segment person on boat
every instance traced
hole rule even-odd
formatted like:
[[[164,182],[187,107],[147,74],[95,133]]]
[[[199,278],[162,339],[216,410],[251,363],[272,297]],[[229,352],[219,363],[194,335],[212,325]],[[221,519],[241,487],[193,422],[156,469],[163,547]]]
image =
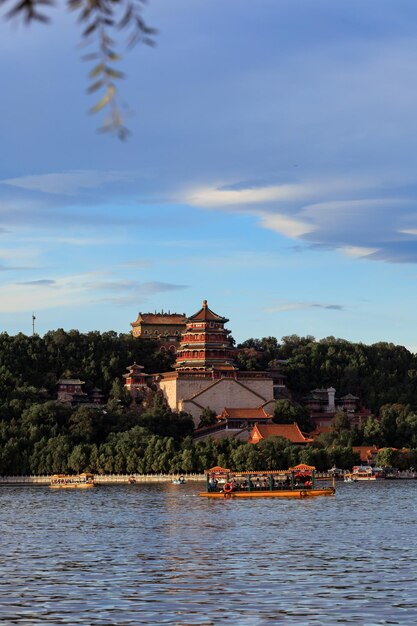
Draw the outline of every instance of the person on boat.
[[[209,481],[209,486],[211,491],[215,491],[217,487],[218,482],[214,475],[212,476]]]

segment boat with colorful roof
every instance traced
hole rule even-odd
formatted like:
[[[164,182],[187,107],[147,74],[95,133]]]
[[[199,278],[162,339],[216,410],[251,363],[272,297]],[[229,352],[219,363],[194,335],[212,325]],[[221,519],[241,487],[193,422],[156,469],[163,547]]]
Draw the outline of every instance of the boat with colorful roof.
[[[383,477],[383,473],[378,471],[370,466],[353,466],[352,472],[345,474],[344,479],[345,482],[355,482],[370,481],[374,481],[378,478]]]
[[[95,486],[94,475],[89,473],[83,473],[78,475],[70,475],[58,474],[52,475],[50,479],[50,483],[49,487],[56,489],[82,489],[91,488]]]
[[[316,477],[316,467],[300,464],[287,470],[254,471],[242,472],[237,472],[217,466],[206,471],[206,491],[200,492],[198,496],[217,499],[232,498],[257,498],[261,497],[278,498],[307,498],[321,496],[333,496],[335,492],[334,478],[327,479],[331,484],[320,488],[317,484],[319,480],[327,480]]]

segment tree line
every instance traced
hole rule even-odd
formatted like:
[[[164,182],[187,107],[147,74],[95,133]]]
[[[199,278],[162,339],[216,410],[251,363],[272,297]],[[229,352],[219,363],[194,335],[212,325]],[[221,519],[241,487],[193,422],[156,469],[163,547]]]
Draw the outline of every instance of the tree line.
[[[376,415],[353,429],[344,413],[337,414],[333,428],[309,446],[296,446],[283,439],[271,439],[252,445],[230,439],[193,441],[193,420],[188,414],[171,412],[156,389],[148,398],[134,400],[124,391],[122,375],[134,361],[144,366],[147,373],[170,370],[173,360],[172,355],[160,352],[158,342],[151,340],[139,340],[127,334],[68,331],[59,330],[47,333],[44,337],[0,334],[0,474],[44,474],[89,471],[100,474],[119,473],[200,472],[214,465],[222,465],[236,470],[283,469],[303,461],[324,470],[334,465],[350,469],[360,458],[352,452],[352,446],[376,444],[381,450],[377,461],[386,466],[417,467],[417,425],[415,356],[404,348],[390,344],[361,345],[330,338],[318,342],[312,338],[285,337],[280,344],[276,339],[249,340],[240,346],[237,357],[241,369],[265,369],[280,366],[285,372],[292,397],[301,400],[304,393],[316,387],[335,386],[339,393],[354,393],[373,409]],[[86,392],[99,386],[107,399],[106,405],[73,407],[55,401],[56,383],[64,375],[79,377],[86,381]],[[295,400],[277,401],[274,413],[275,422],[297,421],[303,430],[308,430],[308,413]],[[202,412],[202,423],[212,421],[213,414],[207,409]]]
[[[380,342],[370,345],[355,343],[333,337],[317,340],[311,336],[300,337],[296,335],[282,337],[281,343],[274,336],[261,339],[250,339],[238,345],[237,360],[240,368],[246,370],[260,370],[278,367],[286,377],[286,382],[295,400],[301,401],[308,392],[316,388],[327,388],[333,385],[340,397],[349,393],[359,397],[365,406],[377,415],[383,405],[397,403],[411,406],[412,410],[417,410],[417,356],[404,347],[384,342]]]

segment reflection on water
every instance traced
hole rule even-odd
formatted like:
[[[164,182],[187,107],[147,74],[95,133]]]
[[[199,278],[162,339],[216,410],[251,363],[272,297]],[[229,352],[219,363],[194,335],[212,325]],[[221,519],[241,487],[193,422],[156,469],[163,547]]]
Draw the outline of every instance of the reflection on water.
[[[0,622],[6,624],[78,624],[97,626],[151,624],[205,625],[234,624],[245,626],[282,623],[293,624],[417,624],[417,519],[416,512],[417,482],[381,482],[377,484],[338,485],[336,497],[301,500],[206,500],[196,496],[202,484],[107,486],[85,491],[71,490],[53,491],[45,487],[0,487],[1,568],[0,589]]]

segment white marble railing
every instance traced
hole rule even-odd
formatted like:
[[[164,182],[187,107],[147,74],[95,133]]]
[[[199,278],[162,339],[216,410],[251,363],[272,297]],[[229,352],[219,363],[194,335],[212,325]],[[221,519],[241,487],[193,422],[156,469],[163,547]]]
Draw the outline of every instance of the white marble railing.
[[[145,483],[162,482],[170,482],[175,479],[178,479],[179,474],[155,474],[151,475],[147,474],[128,474],[124,475],[118,474],[110,475],[95,475],[94,480],[96,484],[128,484],[134,481],[138,483],[141,482]],[[37,476],[0,476],[0,484],[27,484],[42,485],[49,484],[50,480],[50,476],[41,475]],[[183,476],[188,480],[193,480],[200,481],[205,479],[204,475],[200,474],[189,474],[184,473],[180,476]]]

